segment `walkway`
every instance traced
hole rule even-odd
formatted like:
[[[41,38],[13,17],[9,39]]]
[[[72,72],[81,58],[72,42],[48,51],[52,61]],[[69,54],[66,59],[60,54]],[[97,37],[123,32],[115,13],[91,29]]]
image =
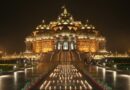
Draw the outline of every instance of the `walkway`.
[[[92,87],[78,70],[79,69],[75,68],[76,67],[70,64],[69,65],[61,64],[63,65],[58,65],[54,70],[47,78],[44,82],[43,80],[43,83],[40,88],[40,90],[53,90],[51,89],[55,90],[53,89],[58,90],[75,90],[73,89],[78,90],[92,90]]]

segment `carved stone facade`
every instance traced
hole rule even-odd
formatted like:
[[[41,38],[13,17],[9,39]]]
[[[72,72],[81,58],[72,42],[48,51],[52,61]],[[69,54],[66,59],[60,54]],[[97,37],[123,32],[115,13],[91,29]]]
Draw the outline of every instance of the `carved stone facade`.
[[[58,17],[57,20],[53,21],[52,20],[49,24],[45,24],[44,20],[42,23],[42,24],[37,26],[35,31],[33,31],[33,32],[30,36],[26,37],[25,41],[26,45],[26,52],[38,53],[42,53],[57,50],[78,50],[84,52],[92,52],[90,53],[103,52],[101,51],[105,52],[106,51],[105,44],[106,46],[106,41],[105,37],[101,36],[94,26],[90,24],[89,25],[88,19],[84,24],[80,21],[75,21],[73,17],[70,13],[69,14],[67,10],[64,6],[63,11]]]

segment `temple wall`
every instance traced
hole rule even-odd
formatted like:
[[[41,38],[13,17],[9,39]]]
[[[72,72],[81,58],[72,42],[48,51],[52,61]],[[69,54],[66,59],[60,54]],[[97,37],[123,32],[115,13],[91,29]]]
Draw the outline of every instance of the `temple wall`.
[[[25,49],[31,51],[35,53],[39,53],[53,51],[55,48],[55,44],[57,44],[53,41],[55,40],[49,39],[44,39],[40,40],[37,40],[33,41],[30,43],[31,42],[26,42],[26,46],[27,48]],[[103,50],[105,47],[105,42],[98,41],[94,39],[78,39],[76,43],[76,49],[80,51],[87,52],[98,52],[99,50]]]
[[[54,49],[54,41],[53,40],[49,40],[45,39],[43,40],[38,40],[33,42],[33,52],[35,53],[39,53],[53,51]]]
[[[77,43],[77,48],[79,51],[88,52],[97,52],[97,51],[99,48],[99,44],[96,40],[84,39],[79,39]]]

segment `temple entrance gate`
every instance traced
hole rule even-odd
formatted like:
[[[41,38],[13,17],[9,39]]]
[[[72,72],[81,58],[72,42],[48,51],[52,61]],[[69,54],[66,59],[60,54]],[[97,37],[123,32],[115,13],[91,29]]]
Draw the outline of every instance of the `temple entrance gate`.
[[[58,38],[56,40],[55,45],[55,49],[58,50],[75,50],[76,48],[76,43],[75,39],[65,36],[66,37]]]

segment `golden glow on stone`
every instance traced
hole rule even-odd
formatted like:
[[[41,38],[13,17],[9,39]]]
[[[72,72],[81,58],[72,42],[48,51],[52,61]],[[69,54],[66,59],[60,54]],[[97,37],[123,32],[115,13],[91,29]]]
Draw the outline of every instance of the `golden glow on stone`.
[[[75,38],[75,40],[71,40],[76,43],[75,45],[77,50],[85,52],[96,52],[100,50],[101,49],[105,49],[100,46],[104,46],[102,44],[106,45],[105,44],[106,40],[105,37],[100,36],[98,35],[98,31],[95,30],[95,26],[92,25],[88,23],[88,19],[86,23],[82,23],[81,21],[75,21],[73,17],[70,13],[69,14],[67,10],[64,6],[63,12],[59,15],[57,19],[53,21],[50,21],[49,24],[45,24],[44,20],[43,23],[37,26],[36,29],[31,36],[31,38],[28,38],[28,36],[25,40],[25,43],[29,44],[27,46],[31,45],[30,46],[31,49],[32,47],[32,52],[37,53],[47,52],[55,50],[54,49],[54,48],[57,44],[56,42],[58,41],[62,43],[64,42],[62,41],[69,43],[67,42],[71,41],[70,37]],[[66,37],[69,39],[64,39]],[[58,38],[60,39],[55,39]]]

